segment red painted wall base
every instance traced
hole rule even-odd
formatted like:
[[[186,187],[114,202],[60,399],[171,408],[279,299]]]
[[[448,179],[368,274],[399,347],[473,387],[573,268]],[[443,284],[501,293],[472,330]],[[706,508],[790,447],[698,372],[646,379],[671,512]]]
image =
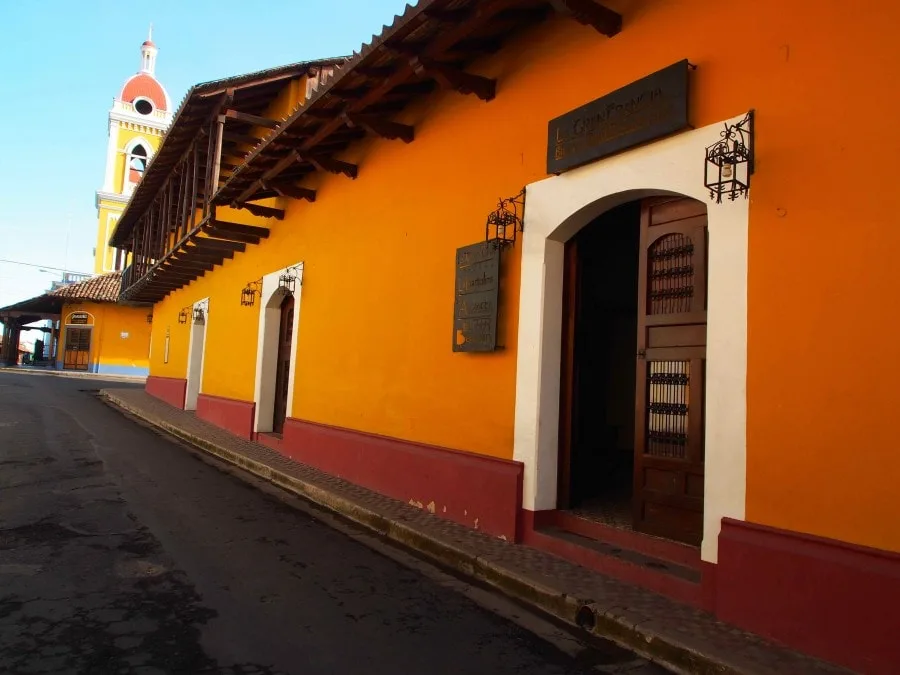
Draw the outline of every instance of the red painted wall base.
[[[187,379],[152,376],[148,376],[145,385],[145,391],[149,394],[177,408],[184,409]]]
[[[523,467],[521,463],[416,443],[289,418],[285,424],[282,452],[291,458],[380,493],[420,507],[453,521],[513,541],[516,535],[521,501]]]
[[[256,403],[204,394],[200,394],[198,398],[196,412],[197,417],[227,430],[243,438],[253,440],[253,427]]]
[[[900,555],[888,552],[724,518],[720,535],[716,590],[716,613],[723,620],[778,641],[798,650],[871,675],[896,674],[900,665],[900,640],[896,634],[900,623]]]

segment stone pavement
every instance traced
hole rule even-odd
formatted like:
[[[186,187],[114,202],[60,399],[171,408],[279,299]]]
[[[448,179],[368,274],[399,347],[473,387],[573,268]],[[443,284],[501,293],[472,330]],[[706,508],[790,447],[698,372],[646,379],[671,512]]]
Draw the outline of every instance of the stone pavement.
[[[541,551],[488,536],[293,461],[266,446],[243,439],[154,398],[141,389],[107,389],[100,392],[109,402],[213,455],[333,511],[470,578],[474,578],[543,613],[616,642],[674,670],[686,673],[722,673],[796,675],[811,673],[848,673],[844,669],[806,657],[715,620],[712,616],[637,587],[627,585]]]

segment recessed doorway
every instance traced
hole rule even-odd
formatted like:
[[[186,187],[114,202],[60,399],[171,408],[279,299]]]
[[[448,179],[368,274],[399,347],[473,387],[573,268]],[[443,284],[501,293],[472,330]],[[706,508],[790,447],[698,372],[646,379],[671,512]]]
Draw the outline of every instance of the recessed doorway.
[[[274,405],[272,431],[276,434],[282,434],[287,414],[290,380],[290,371],[292,348],[294,305],[294,296],[288,293],[282,301],[280,308],[280,317],[278,350],[275,380]]]
[[[607,526],[635,530],[699,546],[703,528],[703,464],[706,320],[706,205],[690,198],[662,197],[628,202],[597,217],[566,243],[563,303],[558,507]]]
[[[81,370],[85,371],[89,370],[92,332],[92,327],[87,327],[67,326],[65,330],[64,347],[63,369],[68,370]]]

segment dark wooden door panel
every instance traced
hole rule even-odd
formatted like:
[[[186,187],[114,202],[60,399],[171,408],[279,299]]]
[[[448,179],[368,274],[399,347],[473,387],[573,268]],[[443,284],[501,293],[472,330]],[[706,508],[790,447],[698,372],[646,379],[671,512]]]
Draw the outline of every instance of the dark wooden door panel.
[[[698,545],[702,537],[705,385],[707,241],[705,205],[690,199],[665,199],[644,201],[641,217],[641,250],[638,291],[638,327],[636,377],[636,432],[634,490],[634,525],[641,531]]]
[[[572,457],[574,422],[577,415],[577,389],[575,361],[575,345],[576,321],[579,293],[579,260],[577,239],[573,238],[566,242],[565,251],[564,276],[561,379],[559,455],[558,492],[557,508],[566,509],[572,507]]]
[[[92,329],[88,328],[71,327],[67,327],[65,335],[65,345],[63,363],[63,368],[69,370],[88,370],[91,344]]]
[[[289,381],[290,359],[292,351],[292,338],[294,303],[294,297],[290,295],[282,301],[279,329],[279,343],[276,369],[275,398],[273,416],[273,433],[282,433],[287,414],[287,403],[290,385]]]

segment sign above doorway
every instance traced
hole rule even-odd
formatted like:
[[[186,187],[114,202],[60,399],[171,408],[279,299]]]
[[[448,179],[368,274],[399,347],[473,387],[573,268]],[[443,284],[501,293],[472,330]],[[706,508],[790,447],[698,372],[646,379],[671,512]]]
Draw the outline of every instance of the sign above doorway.
[[[547,173],[557,174],[645,142],[688,128],[688,72],[691,67],[687,59],[674,64],[571,111],[550,121],[548,133]]]

